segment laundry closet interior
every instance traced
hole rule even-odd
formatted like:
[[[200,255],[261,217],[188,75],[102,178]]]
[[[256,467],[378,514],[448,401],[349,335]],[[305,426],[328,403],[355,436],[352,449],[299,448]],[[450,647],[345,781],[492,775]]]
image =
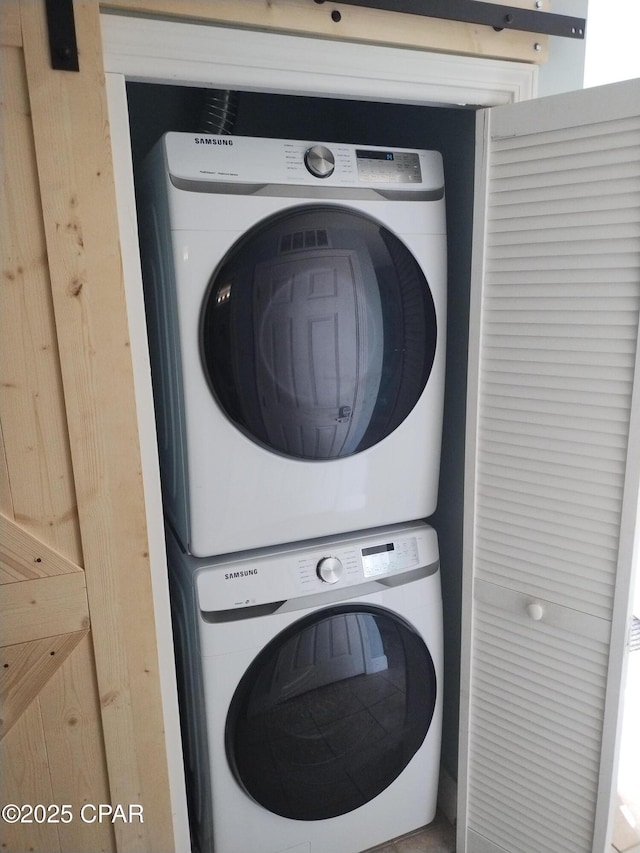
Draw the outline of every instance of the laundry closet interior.
[[[417,766],[409,762],[406,789],[359,768],[395,819],[397,803],[435,768],[434,730],[442,718],[441,794],[457,827],[459,851],[531,853],[558,847],[600,853],[607,838],[640,473],[628,446],[640,423],[638,386],[637,154],[640,130],[637,82],[536,99],[537,63],[546,56],[546,39],[486,29],[479,44],[470,25],[411,25],[412,16],[356,11],[334,15],[327,4],[285,0],[268,4],[269,24],[260,0],[201,2],[175,4],[154,0],[75,4],[80,72],[51,69],[44,0],[3,2],[2,70],[7,76],[9,210],[6,339],[13,354],[3,392],[20,406],[3,406],[2,427],[9,498],[1,507],[10,538],[4,677],[15,686],[2,747],[9,768],[7,802],[119,802],[144,804],[145,824],[8,827],[9,841],[36,849],[185,850],[189,836],[167,563],[186,565],[183,608],[206,603],[198,634],[209,652],[239,653],[235,663],[210,669],[222,680],[194,685],[223,716],[232,707],[235,719],[213,758],[225,787],[218,808],[245,796],[248,815],[270,791],[250,774],[273,760],[260,735],[260,762],[238,747],[251,732],[252,707],[264,710],[279,696],[274,680],[249,676],[278,669],[272,643],[300,622],[308,640],[317,629],[310,610],[335,610],[347,641],[360,636],[359,664],[372,679],[402,692],[398,648],[411,652],[418,704],[434,711]],[[161,502],[157,421],[154,410],[138,223],[145,155],[167,131],[177,165],[184,136],[199,146],[203,100],[210,89],[238,93],[233,139],[294,151],[304,186],[349,159],[353,174],[391,174],[398,166],[437,176],[441,156],[446,218],[423,243],[446,245],[446,351],[443,355],[444,409],[437,507],[424,524],[398,516],[371,540],[366,519],[348,529],[304,532],[302,554],[293,525],[243,556],[242,501],[233,500],[232,544],[195,547],[193,559],[177,546]],[[299,193],[309,244],[334,246],[337,265],[348,266],[343,236],[353,223],[414,203],[361,195],[352,206],[330,175],[318,203]],[[299,812],[291,784],[287,801],[260,808],[259,840],[299,850],[286,822],[316,824],[316,837],[333,822],[331,797],[317,797],[313,814]],[[288,233],[282,193],[258,187],[249,200],[273,226],[285,266],[295,272],[300,233]],[[380,238],[364,229],[376,258],[420,253],[418,215],[397,229],[381,215]],[[366,412],[383,412],[368,385],[360,401],[341,400],[332,415],[346,443],[371,438]],[[206,253],[214,217],[197,217],[213,201],[202,194],[188,222]],[[374,343],[382,327],[382,295],[352,326]],[[435,601],[442,585],[442,610],[409,618],[414,581]],[[262,598],[254,621],[251,600],[233,599],[237,620],[215,610],[244,584]],[[270,601],[273,560],[290,567],[277,575],[295,584]],[[365,570],[367,605],[339,596]],[[234,288],[231,279],[207,290],[224,315]],[[246,346],[222,352],[232,371],[247,375]],[[415,626],[434,652],[429,659],[390,611]],[[394,387],[373,344],[367,354],[382,385]],[[398,450],[410,478],[412,454],[429,444],[412,440]],[[304,465],[355,472],[340,460],[304,460]],[[274,265],[260,236],[260,282]],[[352,670],[355,698],[368,710],[368,691]],[[355,485],[345,479],[344,506],[357,509]],[[403,427],[353,458],[391,446]],[[424,208],[441,202],[435,186],[424,188]],[[263,449],[258,450],[281,460],[287,475],[301,463]],[[228,210],[237,218],[243,199],[236,185]],[[204,377],[195,333],[189,355]],[[349,787],[336,788],[338,803],[354,803]],[[412,583],[387,583],[398,565]],[[358,850],[357,819],[344,834]],[[305,698],[290,686],[287,701],[299,707]],[[307,581],[322,591],[316,600],[302,590]],[[422,299],[423,329],[434,309]],[[340,217],[327,220],[326,207],[336,204]],[[230,251],[222,268],[237,271]],[[401,265],[415,282],[415,264]],[[204,323],[219,322],[213,306]],[[251,633],[261,648],[245,646]]]
[[[306,140],[311,144],[329,144],[334,150],[344,143],[356,146],[363,156],[369,148],[382,152],[404,149],[424,149],[440,153],[444,168],[447,243],[446,260],[446,330],[438,328],[438,334],[447,339],[441,463],[439,469],[437,510],[428,520],[438,534],[443,605],[444,679],[438,677],[439,711],[443,719],[442,760],[449,776],[455,778],[457,760],[460,638],[460,616],[465,407],[471,242],[475,116],[474,109],[419,106],[243,91],[230,92],[217,89],[128,82],[127,91],[133,166],[137,186],[141,184],[145,158],[164,133],[183,133],[188,140],[202,136],[203,116],[223,99],[233,99],[225,127],[238,147],[239,137],[251,137],[265,140]],[[309,536],[296,536],[296,521],[289,523],[289,533],[277,536],[275,543],[288,547]],[[243,500],[236,498],[232,510],[242,528]],[[216,546],[216,513],[210,518],[210,549]],[[394,477],[394,460],[387,460],[385,476]],[[410,463],[422,453],[403,448]],[[138,190],[138,217],[143,218],[143,204]],[[439,777],[439,759],[437,769],[429,769],[429,775]],[[330,459],[314,463],[321,466],[334,464]],[[175,562],[178,558],[175,545],[170,548]],[[215,484],[224,495],[225,483]],[[324,536],[342,531],[323,530]],[[298,492],[298,503],[306,498]],[[377,842],[389,839],[378,835]],[[261,512],[253,506],[251,513]],[[217,554],[229,549],[219,548]]]

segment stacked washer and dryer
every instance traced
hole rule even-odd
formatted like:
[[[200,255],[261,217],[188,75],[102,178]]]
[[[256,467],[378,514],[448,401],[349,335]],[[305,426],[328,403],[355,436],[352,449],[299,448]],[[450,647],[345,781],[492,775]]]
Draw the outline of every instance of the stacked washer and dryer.
[[[442,711],[442,613],[437,536],[424,521],[436,508],[444,394],[446,303],[446,241],[443,166],[438,152],[304,141],[168,133],[147,156],[139,186],[142,255],[164,503],[168,522],[168,550],[193,850],[206,853],[356,853],[429,823],[435,815]]]

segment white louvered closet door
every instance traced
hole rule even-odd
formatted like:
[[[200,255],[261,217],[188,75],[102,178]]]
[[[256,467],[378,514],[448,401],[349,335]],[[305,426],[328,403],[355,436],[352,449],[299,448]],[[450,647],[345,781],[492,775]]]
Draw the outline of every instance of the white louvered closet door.
[[[613,772],[613,746],[625,639],[640,455],[638,341],[640,298],[640,81],[492,109],[481,117],[484,156],[478,156],[484,187],[476,204],[484,215],[484,250],[475,254],[478,276],[472,308],[469,411],[465,591],[463,639],[462,725],[458,853],[603,853],[606,842],[609,788]]]

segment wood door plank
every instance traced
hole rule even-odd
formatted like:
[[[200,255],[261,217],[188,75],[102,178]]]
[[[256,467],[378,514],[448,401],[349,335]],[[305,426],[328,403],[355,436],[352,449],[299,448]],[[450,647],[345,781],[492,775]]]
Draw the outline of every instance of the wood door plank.
[[[4,440],[0,420],[0,513],[6,516],[13,516],[14,512],[13,502],[11,497],[9,473]]]
[[[2,97],[0,101],[0,134],[2,150],[2,180],[0,184],[0,242],[3,274],[0,279],[0,421],[5,449],[7,496],[2,498],[3,510],[39,538],[77,562],[82,561],[69,446],[42,216],[42,207],[36,167],[32,124],[23,53],[19,48],[1,47],[0,52],[0,73],[2,80]]]
[[[332,40],[345,40],[412,47],[424,50],[497,59],[522,61],[538,64],[548,59],[548,36],[505,29],[496,32],[492,27],[383,10],[356,7],[338,3],[315,4],[302,0],[178,0],[110,0],[105,6],[120,11],[195,22],[218,23],[302,35],[310,35]],[[497,0],[501,4],[531,9],[531,0]],[[540,15],[549,10],[549,0],[543,0]],[[332,12],[339,12],[341,18],[336,22],[331,16]]]
[[[173,850],[173,827],[146,524],[135,395],[117,218],[102,52],[99,4],[93,0],[73,3],[80,60],[79,73],[52,71],[49,66],[45,9],[42,0],[25,0],[21,5],[22,29],[38,169],[80,525],[111,796],[114,802],[144,804],[145,825],[117,825],[115,831],[120,848],[145,853]]]
[[[33,580],[7,584],[2,587],[2,602],[3,618],[0,627],[0,646],[7,646],[56,635],[86,630],[89,626],[89,616],[84,573],[78,572]]]
[[[0,46],[9,46],[20,47],[22,43],[19,4],[19,0],[3,0],[0,4]]]
[[[35,700],[26,710],[6,738],[0,742],[0,765],[2,769],[0,776],[0,802],[19,804],[48,804],[54,802],[49,772],[47,752],[39,701]],[[2,847],[12,853],[62,853],[56,823],[12,823],[2,822]]]
[[[83,571],[80,567],[42,542],[4,515],[0,514],[0,584],[10,583]]]
[[[0,741],[7,733],[44,686],[60,667],[86,634],[87,630],[78,632],[40,639],[0,648]]]
[[[94,660],[90,635],[85,634],[54,675],[42,689],[39,699],[49,761],[51,784],[55,802],[71,804],[74,820],[58,827],[62,851],[99,851],[109,853],[116,850],[113,826],[109,821],[91,821],[96,813],[92,806],[111,803],[106,766]],[[88,821],[82,821],[81,811],[84,804],[89,804],[87,814]]]

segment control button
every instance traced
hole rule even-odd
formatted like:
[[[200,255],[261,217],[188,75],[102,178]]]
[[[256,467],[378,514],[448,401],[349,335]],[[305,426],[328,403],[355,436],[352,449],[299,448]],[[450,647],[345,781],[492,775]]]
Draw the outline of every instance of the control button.
[[[324,146],[320,145],[314,145],[305,152],[304,157],[305,166],[312,175],[319,178],[327,178],[334,172],[335,166],[335,159],[331,150]]]
[[[344,571],[343,565],[339,559],[335,557],[325,557],[320,560],[317,565],[316,570],[317,575],[320,580],[326,583],[333,584],[337,582],[343,577]]]

